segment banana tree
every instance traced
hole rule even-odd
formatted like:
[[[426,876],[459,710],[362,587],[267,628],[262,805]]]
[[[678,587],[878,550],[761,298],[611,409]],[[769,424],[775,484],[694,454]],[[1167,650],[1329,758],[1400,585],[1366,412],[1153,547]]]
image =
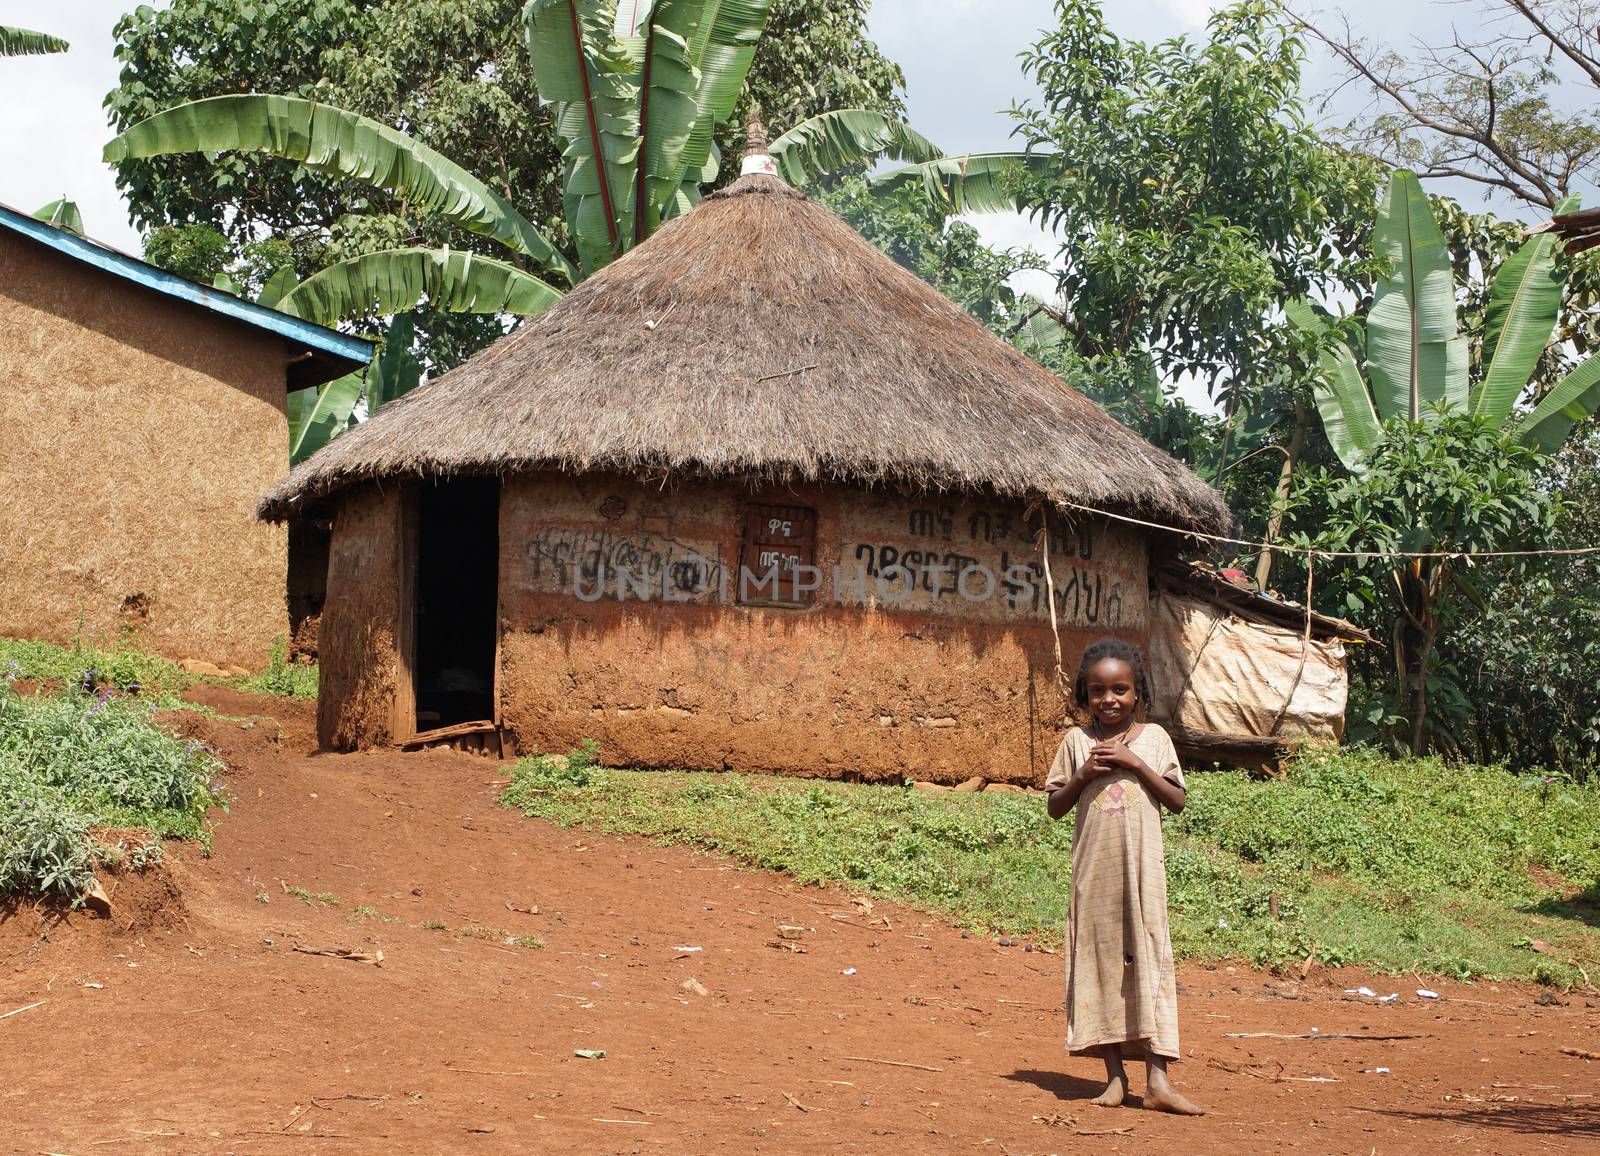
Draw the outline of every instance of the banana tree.
[[[398,195],[409,206],[507,246],[520,278],[486,260],[470,269],[439,251],[408,250],[406,282],[452,302],[475,301],[506,292],[509,312],[535,311],[556,298],[524,278],[572,284],[651,235],[662,222],[692,206],[722,168],[713,132],[732,113],[758,45],[771,0],[661,0],[631,6],[625,18],[613,0],[530,0],[524,12],[529,55],[564,148],[567,225],[580,261],[575,268],[549,236],[519,214],[507,198],[442,155],[392,127],[348,111],[295,97],[255,94],[220,96],[179,105],[132,126],[105,147],[107,163],[189,152],[264,151],[315,171],[336,174]],[[1019,153],[945,159],[934,145],[899,121],[865,109],[838,109],[806,120],[773,139],[768,149],[784,178],[802,187],[844,167],[869,165],[883,158],[914,162],[874,182],[884,193],[914,183],[951,213],[1015,208],[1005,182],[1033,161]],[[317,275],[344,292],[324,295],[318,320],[337,320],[348,309],[410,310],[417,299],[396,293],[398,256],[352,258]],[[462,285],[457,275],[470,272],[477,279]]]
[[[367,367],[323,385],[292,392],[288,399],[289,453],[291,465],[300,463],[355,422],[357,409],[364,398],[368,415],[420,384],[421,367],[411,350],[415,326],[409,313],[396,316],[384,341]]]
[[[1378,281],[1364,328],[1365,377],[1351,348],[1307,300],[1288,306],[1290,321],[1316,338],[1321,348],[1314,396],[1330,445],[1357,480],[1376,476],[1388,432],[1398,425],[1416,430],[1447,419],[1470,417],[1543,454],[1558,450],[1575,424],[1600,409],[1600,357],[1590,357],[1565,376],[1528,412],[1516,408],[1552,337],[1563,291],[1554,233],[1535,234],[1502,264],[1491,283],[1483,334],[1482,371],[1474,381],[1469,369],[1467,340],[1457,325],[1456,291],[1448,248],[1415,174],[1396,171],[1374,228],[1374,245],[1390,271]],[[1411,749],[1423,752],[1435,642],[1443,625],[1442,610],[1453,593],[1480,602],[1467,577],[1449,557],[1416,557],[1383,563],[1399,609],[1392,633],[1397,676],[1411,701]],[[1405,549],[1425,552],[1437,547],[1418,517],[1406,539]],[[1571,196],[1558,211],[1572,211],[1578,199]]]
[[[1366,376],[1346,342],[1325,337],[1330,323],[1308,300],[1289,305],[1289,320],[1323,341],[1314,396],[1330,443],[1346,467],[1359,476],[1368,470],[1385,421],[1432,419],[1442,412],[1468,411],[1516,431],[1523,442],[1546,453],[1559,449],[1574,425],[1600,408],[1600,356],[1587,359],[1560,380],[1528,413],[1516,407],[1553,334],[1560,306],[1562,275],[1556,264],[1558,237],[1548,232],[1534,235],[1501,265],[1492,282],[1483,340],[1483,373],[1475,383],[1469,375],[1467,339],[1456,322],[1456,291],[1448,249],[1416,176],[1404,170],[1395,173],[1374,229],[1374,246],[1392,271],[1379,280],[1365,326]],[[1574,195],[1560,209],[1568,212],[1578,204]]]
[[[65,53],[69,47],[68,41],[43,33],[15,27],[0,25],[0,56],[10,56]]]

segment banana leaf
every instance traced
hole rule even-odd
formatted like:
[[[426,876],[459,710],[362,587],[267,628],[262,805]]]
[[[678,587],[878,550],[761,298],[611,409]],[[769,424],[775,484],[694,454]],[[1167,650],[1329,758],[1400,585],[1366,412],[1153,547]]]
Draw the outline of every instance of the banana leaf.
[[[264,151],[319,172],[335,174],[400,194],[416,207],[434,213],[471,231],[494,239],[574,284],[577,273],[554,244],[490,187],[435,150],[380,122],[326,104],[280,95],[245,94],[222,96],[181,104],[135,124],[106,145],[103,158],[108,163],[187,152]]]
[[[409,392],[421,382],[421,365],[411,350],[414,338],[414,323],[410,314],[403,313],[395,316],[385,340],[370,364],[367,377],[367,408],[370,415],[392,400]]]
[[[79,208],[76,203],[63,197],[49,203],[42,207],[33,214],[36,219],[66,230],[84,237],[84,224]]]
[[[1485,317],[1484,360],[1488,367],[1481,383],[1475,388],[1471,400],[1472,412],[1502,420],[1508,415],[1533,374],[1557,323],[1563,279],[1555,264],[1560,240],[1558,234],[1548,232],[1533,236],[1502,264],[1492,281],[1490,298]],[[1574,195],[1565,199],[1556,209],[1557,214],[1576,210],[1580,199]]]
[[[62,39],[43,33],[15,27],[0,25],[0,56],[14,56],[62,53],[68,50],[70,44]]]
[[[395,314],[411,310],[424,298],[452,312],[536,314],[561,298],[561,293],[543,281],[504,262],[466,250],[407,248],[374,252],[331,265],[294,286],[277,303],[278,310],[325,325],[372,312]]]
[[[941,150],[901,121],[873,111],[852,108],[833,110],[805,120],[773,140],[768,149],[785,181],[800,188],[820,177],[850,166],[868,166],[884,156],[903,161],[926,162],[942,158]]]
[[[1313,385],[1313,394],[1329,442],[1342,462],[1352,473],[1361,474],[1369,467],[1371,456],[1382,438],[1382,429],[1365,382],[1347,345],[1340,337],[1319,350],[1319,374]],[[1318,316],[1310,302],[1302,300],[1287,303],[1284,308],[1291,323],[1301,330],[1318,335],[1326,333],[1327,323]]]
[[[870,185],[876,193],[889,194],[908,187],[920,189],[931,203],[947,214],[1009,212],[1018,211],[1014,182],[1024,173],[1048,174],[1058,161],[1051,155],[1014,152],[997,152],[942,158],[902,167],[872,178]]]
[[[688,62],[698,73],[699,81],[696,93],[697,117],[683,156],[683,169],[678,208],[698,201],[701,187],[714,183],[720,170],[720,157],[714,141],[715,129],[732,114],[743,88],[772,4],[772,0],[704,0],[702,12],[694,37],[690,40]]]
[[[1559,382],[1518,426],[1518,434],[1523,442],[1547,454],[1555,453],[1559,450],[1576,424],[1594,414],[1600,407],[1600,356],[1594,356],[1583,362]]]
[[[1466,360],[1447,346],[1458,338],[1454,280],[1449,251],[1416,176],[1407,170],[1396,171],[1373,230],[1374,251],[1388,262],[1390,272],[1379,279],[1367,323],[1367,364],[1377,411],[1384,421],[1399,417],[1415,421],[1423,418],[1429,406],[1440,402],[1463,409],[1468,403]]]
[[[290,395],[290,463],[297,464],[325,445],[346,428],[363,388],[364,371],[357,371],[314,389],[300,390]]]
[[[554,123],[563,147],[565,212],[583,267],[590,272],[603,266],[633,243],[640,146],[640,95],[641,63],[615,33],[617,14],[615,0],[530,0],[524,11],[525,37],[540,98],[554,105]]]
[[[705,6],[703,0],[658,0],[647,16],[638,50],[642,65],[639,113],[641,145],[636,194],[633,243],[637,244],[657,230],[668,207],[673,206],[683,177],[684,156],[698,116],[696,97],[700,76],[689,60],[690,42],[695,35]]]
[[[284,296],[299,284],[299,277],[292,266],[283,266],[276,270],[269,278],[257,298],[257,303],[269,308],[276,308]]]

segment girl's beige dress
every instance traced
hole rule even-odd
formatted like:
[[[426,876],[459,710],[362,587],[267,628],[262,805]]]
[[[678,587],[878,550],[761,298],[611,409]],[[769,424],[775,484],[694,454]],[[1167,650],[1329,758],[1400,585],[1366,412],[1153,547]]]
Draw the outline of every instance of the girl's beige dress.
[[[1159,806],[1134,773],[1119,772],[1092,780],[1077,801],[1074,827],[1067,960],[1068,1052],[1099,1053],[1109,1045],[1126,1045],[1130,1054],[1142,1052],[1179,1059],[1176,986],[1167,915],[1166,879]],[[1145,723],[1128,745],[1151,769],[1182,787],[1185,783],[1171,739],[1160,726]],[[1077,726],[1065,734],[1045,783],[1048,790],[1058,789],[1086,760],[1095,741],[1087,730]]]

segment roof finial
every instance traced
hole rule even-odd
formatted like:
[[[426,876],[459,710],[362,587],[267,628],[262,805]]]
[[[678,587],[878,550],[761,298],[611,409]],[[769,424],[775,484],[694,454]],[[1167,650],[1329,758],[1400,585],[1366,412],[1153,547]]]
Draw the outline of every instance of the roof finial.
[[[758,109],[753,106],[746,128],[746,147],[740,170],[741,177],[756,174],[778,177],[778,171],[774,160],[768,151],[769,147],[766,132],[761,122]]]
[[[761,121],[758,106],[753,106],[746,126],[746,143],[745,156],[767,155],[768,143],[766,133]]]

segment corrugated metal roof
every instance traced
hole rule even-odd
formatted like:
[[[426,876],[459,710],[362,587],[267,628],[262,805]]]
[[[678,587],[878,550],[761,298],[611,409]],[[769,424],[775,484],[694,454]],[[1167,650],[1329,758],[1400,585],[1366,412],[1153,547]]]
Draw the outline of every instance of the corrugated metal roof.
[[[205,286],[4,205],[0,203],[0,227],[29,238],[56,251],[162,295],[181,300],[281,337],[290,348],[292,359],[286,372],[290,390],[319,385],[363,366],[371,358],[372,343],[257,304],[211,287]]]

